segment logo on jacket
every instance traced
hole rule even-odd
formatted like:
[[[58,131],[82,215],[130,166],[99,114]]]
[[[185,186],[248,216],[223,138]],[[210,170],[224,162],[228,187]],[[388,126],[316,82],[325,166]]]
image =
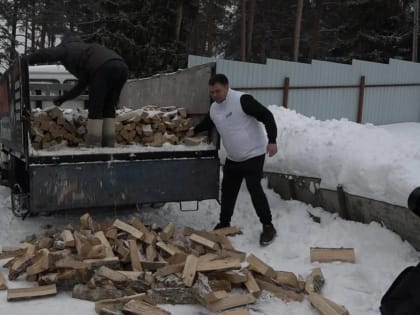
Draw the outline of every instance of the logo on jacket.
[[[230,112],[225,116],[225,118],[229,118],[231,115],[232,117],[232,114],[234,113]]]

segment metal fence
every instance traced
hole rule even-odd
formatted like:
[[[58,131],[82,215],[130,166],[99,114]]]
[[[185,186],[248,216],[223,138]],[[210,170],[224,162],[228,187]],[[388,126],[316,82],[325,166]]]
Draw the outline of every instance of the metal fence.
[[[287,107],[307,116],[313,116],[320,120],[346,118],[352,121],[364,123],[383,124],[402,122],[420,122],[420,64],[394,59],[390,59],[388,64],[384,64],[355,60],[350,64],[343,64],[314,60],[309,64],[270,59],[264,64],[259,64],[190,55],[188,61],[189,67],[216,61],[216,71],[227,75],[233,88],[251,93],[262,103],[268,105],[280,105]]]

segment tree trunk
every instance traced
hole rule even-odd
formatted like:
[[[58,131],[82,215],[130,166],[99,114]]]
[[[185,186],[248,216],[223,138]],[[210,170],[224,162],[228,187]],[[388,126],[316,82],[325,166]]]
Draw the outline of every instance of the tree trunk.
[[[11,22],[11,29],[12,27],[10,42],[11,40],[10,51],[10,60],[14,60],[15,56],[16,44],[17,22],[18,10],[19,2],[17,1],[14,2],[13,10],[13,14]]]
[[[207,33],[206,40],[206,55],[210,57],[213,53],[214,30],[215,26],[214,17],[214,6],[213,1],[209,1],[207,11]]]
[[[240,57],[242,61],[246,61],[246,0],[242,0],[241,3],[241,45],[240,49],[241,49]]]
[[[176,25],[176,40],[179,41],[180,39],[181,29],[183,18],[183,10],[184,0],[177,0],[177,4],[176,12],[177,10]]]
[[[35,40],[36,28],[35,18],[36,16],[36,2],[37,1],[33,0],[32,3],[31,21],[31,49],[33,52],[36,48]]]
[[[247,56],[248,60],[250,60],[252,55],[252,51],[253,35],[254,28],[255,12],[256,0],[250,0],[249,14],[248,27],[247,52]]]
[[[303,5],[303,0],[297,0],[296,20],[295,27],[294,37],[293,54],[293,61],[298,61],[299,55],[299,49],[301,30],[302,19]]]
[[[320,0],[316,1],[316,6],[314,16],[314,21],[313,28],[311,36],[311,40],[310,47],[308,55],[308,59],[311,60],[319,57],[319,52],[320,30],[320,25],[322,13],[323,0]]]

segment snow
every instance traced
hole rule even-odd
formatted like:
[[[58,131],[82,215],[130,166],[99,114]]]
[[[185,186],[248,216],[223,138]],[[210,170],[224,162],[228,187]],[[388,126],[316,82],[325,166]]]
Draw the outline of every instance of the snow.
[[[279,132],[277,140],[279,152],[274,158],[267,159],[266,171],[321,178],[321,188],[334,189],[341,184],[346,192],[357,195],[406,207],[409,194],[412,190],[420,185],[420,142],[417,137],[420,133],[420,124],[410,123],[387,126],[361,125],[344,119],[321,121],[301,115],[293,111],[276,106],[270,106],[271,110],[275,116]]]
[[[61,156],[74,155],[97,154],[109,154],[132,153],[160,152],[177,151],[201,151],[214,150],[215,146],[212,144],[204,143],[194,146],[189,146],[180,144],[178,145],[173,145],[168,143],[164,143],[161,147],[156,147],[140,145],[118,145],[118,144],[114,147],[98,147],[86,148],[80,147],[72,148],[68,147],[64,141],[61,145],[57,145],[50,149],[35,150],[31,147],[30,155],[35,157],[48,156]]]
[[[419,263],[420,254],[408,242],[402,241],[399,236],[377,223],[365,224],[343,220],[336,215],[297,201],[285,201],[267,187],[265,179],[263,183],[272,210],[273,222],[279,233],[274,243],[267,247],[260,247],[258,241],[261,228],[245,186],[241,187],[232,222],[243,230],[244,234],[229,238],[238,250],[254,254],[277,270],[290,271],[306,277],[312,268],[320,266],[326,279],[322,294],[339,304],[344,304],[351,314],[364,315],[379,315],[380,299],[396,277],[405,267]],[[279,130],[278,140],[279,152],[275,157],[267,158],[266,170],[322,178],[321,187],[335,188],[339,183],[350,193],[402,205],[406,203],[407,197],[412,188],[420,185],[420,146],[416,138],[420,131],[420,124],[401,124],[389,126],[360,125],[344,120],[319,121],[279,107],[270,107],[276,118]],[[145,208],[115,212],[111,210],[91,213],[95,220],[104,220],[116,217],[126,219],[132,216],[139,217],[144,223],[162,226],[173,220],[180,233],[185,225],[200,229],[212,229],[217,222],[220,206],[214,201],[202,201],[198,212],[181,212],[177,203],[169,203],[159,209]],[[32,233],[40,234],[48,225],[61,230],[66,223],[77,224],[82,211],[61,212],[47,216],[32,217],[23,221],[13,216],[10,209],[10,197],[8,188],[0,187],[0,245],[14,245]],[[94,303],[72,299],[69,292],[62,292],[55,297],[22,302],[10,303],[6,301],[6,292],[0,292],[0,314],[55,314],[68,315],[76,313],[85,314],[94,314]],[[249,307],[252,315],[263,314],[317,314],[307,301],[286,303],[264,292],[257,303]],[[354,247],[356,256],[356,264],[332,263],[327,264],[311,263],[309,259],[309,247]],[[201,306],[191,305],[178,306],[164,305],[163,307],[175,315],[212,314]],[[17,281],[8,283],[10,287],[20,287],[32,285],[25,282],[24,277]],[[313,222],[310,214],[320,217],[320,223]],[[7,274],[5,268],[0,270]]]

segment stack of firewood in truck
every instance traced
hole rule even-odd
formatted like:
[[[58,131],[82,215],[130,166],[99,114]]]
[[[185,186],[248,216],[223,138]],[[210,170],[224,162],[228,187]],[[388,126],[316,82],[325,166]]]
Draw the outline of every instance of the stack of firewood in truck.
[[[8,301],[55,295],[58,290],[72,290],[72,297],[96,302],[95,309],[98,314],[171,314],[158,306],[158,304],[201,304],[212,312],[220,314],[243,315],[250,314],[248,308],[265,291],[285,301],[302,301],[306,298],[323,315],[345,315],[349,312],[343,307],[322,296],[320,292],[325,280],[320,268],[313,268],[305,279],[291,272],[277,271],[256,256],[239,251],[232,246],[229,237],[241,233],[237,227],[230,227],[208,232],[186,227],[181,231],[177,231],[174,223],[170,223],[162,229],[155,226],[148,226],[137,218],[125,221],[117,219],[102,224],[94,220],[88,213],[81,217],[79,229],[70,224],[60,231],[46,231],[42,236],[33,236],[17,247],[4,246],[0,255],[0,259],[10,259],[5,266],[9,271],[8,280],[16,280],[25,276],[27,281],[38,282],[35,287],[9,289],[7,293]],[[354,251],[350,249],[311,248],[311,261],[329,262],[333,261],[354,262]],[[5,277],[0,273],[0,289],[8,289]]]
[[[174,106],[160,107],[150,105],[137,110],[131,110],[126,108],[122,110],[118,110],[116,116],[116,143],[123,145],[141,145],[159,147],[166,143],[176,145],[180,144],[191,145],[198,145],[204,141],[205,137],[185,137],[186,133],[192,125],[192,119],[189,117],[185,108],[178,108]],[[31,117],[31,142],[32,146],[35,150],[48,149],[63,143],[70,147],[75,147],[83,145],[86,133],[87,112],[85,111],[67,109],[63,110],[58,107],[52,107],[44,110],[34,110]]]

